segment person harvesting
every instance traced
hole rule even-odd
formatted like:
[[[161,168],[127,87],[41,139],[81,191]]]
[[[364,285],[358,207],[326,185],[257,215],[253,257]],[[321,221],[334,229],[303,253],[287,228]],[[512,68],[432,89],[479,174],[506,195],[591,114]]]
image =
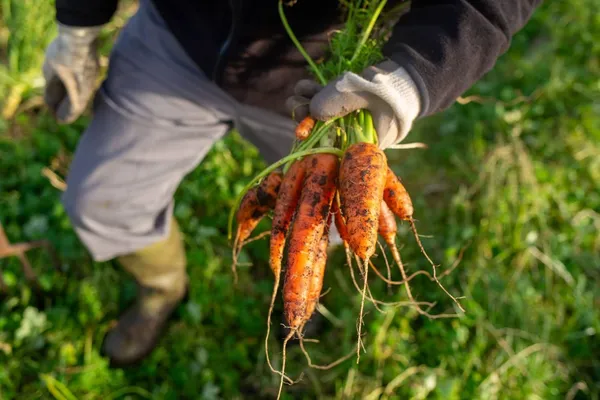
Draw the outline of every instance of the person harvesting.
[[[276,1],[248,1],[140,0],[138,11],[123,28],[111,53],[107,75],[98,89],[95,84],[99,73],[97,46],[102,27],[114,17],[119,0],[56,0],[57,36],[48,48],[43,69],[46,83],[44,99],[57,121],[68,124],[80,117],[94,96],[91,122],[82,135],[70,167],[63,202],[77,234],[96,262],[116,259],[139,283],[138,299],[105,338],[104,352],[115,365],[129,365],[142,359],[152,351],[168,318],[187,292],[186,256],[181,233],[173,216],[173,195],[185,175],[200,163],[212,145],[233,126],[256,146],[269,163],[288,155],[295,138],[296,121],[311,115],[319,124],[361,109],[370,111],[380,150],[405,140],[416,118],[424,118],[448,107],[490,69],[509,46],[511,39],[527,22],[540,1],[513,0],[501,1],[490,0],[412,1],[407,12],[399,18],[381,51],[384,58],[359,71],[348,71],[325,83],[315,83],[281,22]],[[327,55],[329,34],[343,24],[338,0],[299,0],[285,11],[290,24],[309,55],[316,60]],[[383,15],[402,2],[390,0],[381,11]]]

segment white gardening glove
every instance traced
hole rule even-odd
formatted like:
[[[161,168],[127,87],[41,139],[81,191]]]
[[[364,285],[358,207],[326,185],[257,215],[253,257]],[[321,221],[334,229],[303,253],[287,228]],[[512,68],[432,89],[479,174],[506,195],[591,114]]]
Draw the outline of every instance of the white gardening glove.
[[[407,135],[420,112],[421,102],[419,91],[414,81],[407,71],[392,61],[388,60],[366,69],[359,75],[349,72],[344,74],[324,87],[311,80],[300,80],[295,87],[295,95],[289,98],[286,104],[296,120],[300,120],[310,113],[313,118],[324,121],[345,115],[359,109],[366,109],[371,112],[378,137],[380,148],[384,149],[403,140]]]
[[[58,23],[58,35],[50,44],[46,51],[43,72],[46,83],[44,94],[44,101],[59,123],[70,123],[77,119],[83,112],[94,93],[96,80],[99,72],[99,64],[97,52],[97,39],[102,27],[70,27]]]

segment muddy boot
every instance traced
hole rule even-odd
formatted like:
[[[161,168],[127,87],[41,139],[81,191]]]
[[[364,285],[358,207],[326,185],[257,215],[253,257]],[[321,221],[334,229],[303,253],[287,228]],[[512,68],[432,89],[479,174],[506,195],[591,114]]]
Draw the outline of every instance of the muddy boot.
[[[186,262],[182,239],[178,226],[173,218],[169,237],[165,240],[152,245],[135,253],[117,258],[119,262],[137,280],[139,292],[135,304],[121,316],[116,326],[106,336],[103,347],[103,354],[108,356],[113,366],[127,366],[138,362],[147,356],[154,349],[167,321],[186,293],[187,287]]]

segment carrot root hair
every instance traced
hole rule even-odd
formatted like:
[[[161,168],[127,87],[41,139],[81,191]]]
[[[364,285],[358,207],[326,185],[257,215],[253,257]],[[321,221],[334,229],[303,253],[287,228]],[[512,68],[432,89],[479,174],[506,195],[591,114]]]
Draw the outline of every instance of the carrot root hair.
[[[392,281],[391,276],[391,268],[384,250],[378,240],[378,245],[381,249],[381,250],[384,260],[386,267],[387,276],[387,280],[383,281],[387,283],[388,294],[391,294]],[[372,266],[373,266],[373,262],[368,263]]]
[[[411,217],[408,221],[416,241],[422,253],[426,258],[432,267],[433,273],[433,279],[438,285],[454,302],[459,308],[462,312],[466,312],[458,300],[442,285],[437,276],[437,267],[428,255],[423,246],[420,240],[413,218]]]
[[[234,285],[237,285],[238,279],[237,269],[239,252],[241,251],[241,246],[239,245],[240,231],[241,230],[239,226],[238,227],[237,232],[235,238],[232,251],[232,263],[231,267],[234,283]]]
[[[269,347],[268,342],[270,335],[272,314],[280,282],[280,276],[276,276],[274,285],[272,295],[271,301],[267,318],[267,331],[265,339],[265,350],[266,360],[268,365],[272,372],[282,375],[282,379],[284,379],[290,384],[293,382],[291,378],[287,377],[284,373],[276,370],[273,366],[270,360],[269,353]]]
[[[242,248],[248,244],[259,240],[265,237],[270,235],[272,233],[269,231],[265,231],[240,243],[239,237],[239,233],[237,234],[233,244],[232,257],[232,263],[231,268],[235,285],[238,281],[237,266],[242,265],[238,261]]]
[[[265,237],[270,235],[272,233],[269,231],[265,231],[261,233],[242,242],[240,246],[242,247],[248,244],[262,239]]]
[[[369,263],[371,268],[378,277],[386,283],[393,286],[398,285],[404,285],[407,281],[409,282],[417,276],[419,275],[423,275],[427,276],[429,280],[433,282],[433,278],[429,272],[422,270],[416,271],[409,275],[406,280],[402,280],[398,281],[390,280],[383,275],[381,271],[370,261]]]
[[[282,376],[279,382],[279,389],[277,393],[277,400],[281,399],[281,394],[283,391],[283,383],[286,377],[285,372],[285,363],[287,356],[286,352],[287,348],[287,344],[297,331],[296,329],[292,329],[288,334],[283,342],[283,353],[281,357],[281,371],[274,371]]]
[[[364,322],[364,307],[368,281],[368,273],[369,269],[368,267],[369,259],[367,258],[364,262],[364,273],[363,280],[364,278],[363,290],[359,315],[358,328],[358,332],[357,347],[356,351],[357,355],[357,365],[360,360],[360,348],[363,347],[362,334],[362,326]]]
[[[371,302],[377,311],[381,313],[386,313],[380,308],[379,308],[378,304],[387,305],[387,304],[374,298],[368,285],[366,291],[361,288],[356,279],[354,272],[353,265],[351,261],[351,254],[349,258],[349,255],[350,251],[348,251],[347,256],[349,268],[352,281],[356,289],[360,295],[367,294],[367,299]],[[356,260],[360,274],[364,277],[364,273],[361,266],[360,259],[355,255]]]
[[[453,318],[459,316],[456,314],[443,314],[433,315],[422,309],[418,303],[415,300],[410,287],[409,280],[406,273],[405,269],[398,250],[394,242],[388,243],[394,259],[400,271],[402,276],[409,301],[415,305],[415,308],[419,314],[423,315],[431,319],[448,318]]]
[[[356,290],[362,295],[364,292],[366,295],[368,300],[372,303],[376,310],[383,314],[387,313],[387,311],[382,310],[378,305],[393,307],[408,306],[420,305],[424,305],[430,307],[432,307],[436,304],[434,303],[424,301],[414,302],[407,301],[387,302],[375,299],[372,294],[369,287],[367,287],[366,293],[361,289],[357,281],[354,273],[353,264],[351,260],[351,256],[348,251],[347,257],[350,274],[351,278]],[[412,274],[408,279],[412,279],[413,277],[422,273],[427,275],[429,274],[423,271]],[[360,265],[360,261],[357,257],[357,263],[362,276],[364,276]],[[400,284],[404,284],[404,281],[401,281]],[[369,262],[371,265],[373,263]]]
[[[328,370],[337,366],[349,359],[356,353],[354,349],[349,353],[330,363],[325,365],[319,365],[313,363],[309,354],[304,345],[304,342],[310,342],[313,340],[301,338],[300,341],[300,348],[306,359],[309,367],[314,369],[323,370]]]

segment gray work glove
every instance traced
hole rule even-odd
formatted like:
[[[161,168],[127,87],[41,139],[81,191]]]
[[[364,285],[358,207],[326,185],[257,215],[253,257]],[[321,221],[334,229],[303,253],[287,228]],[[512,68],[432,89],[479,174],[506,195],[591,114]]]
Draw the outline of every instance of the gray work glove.
[[[300,80],[295,87],[295,95],[287,99],[286,105],[295,119],[299,121],[310,113],[313,118],[324,121],[346,115],[353,111],[360,109],[366,109],[370,111],[373,117],[375,127],[379,140],[379,147],[384,149],[403,140],[411,129],[413,122],[419,114],[421,107],[421,100],[418,88],[409,73],[393,61],[388,60],[366,69],[359,75],[348,71],[324,87],[311,80]]]
[[[46,51],[43,72],[46,83],[44,94],[44,101],[59,123],[70,123],[77,119],[84,111],[95,90],[95,85],[99,70],[99,65],[96,40],[101,31],[101,27],[70,27],[58,23],[58,35],[50,44]]]

